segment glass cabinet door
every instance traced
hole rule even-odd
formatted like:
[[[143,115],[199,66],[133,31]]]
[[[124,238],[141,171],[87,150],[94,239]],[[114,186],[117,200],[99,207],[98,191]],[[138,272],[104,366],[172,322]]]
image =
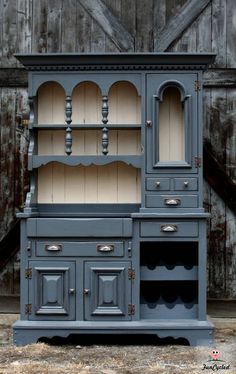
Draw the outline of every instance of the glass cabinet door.
[[[160,173],[168,170],[174,172],[183,172],[183,168],[187,172],[197,172],[194,161],[198,154],[198,120],[197,93],[195,90],[195,82],[197,79],[197,74],[179,74],[170,73],[168,74],[148,74],[147,79],[147,119],[146,138],[147,172],[150,173],[156,172]]]

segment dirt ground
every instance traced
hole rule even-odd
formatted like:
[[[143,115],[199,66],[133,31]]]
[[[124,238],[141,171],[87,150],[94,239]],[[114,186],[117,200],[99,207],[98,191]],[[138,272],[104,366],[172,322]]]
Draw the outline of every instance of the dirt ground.
[[[213,348],[205,347],[192,347],[177,345],[157,345],[156,342],[144,340],[138,337],[129,342],[126,339],[126,345],[117,344],[117,339],[114,337],[107,341],[102,342],[89,338],[85,341],[77,337],[72,340],[55,341],[50,344],[41,343],[29,345],[24,347],[16,347],[12,345],[12,334],[11,325],[15,317],[13,316],[6,318],[3,314],[0,318],[0,374],[65,374],[144,374],[148,373],[167,374],[177,374],[181,373],[196,374],[204,372],[209,373],[215,371],[222,373],[236,374],[236,319],[213,319],[216,327],[214,347],[220,352],[220,357],[221,361],[213,362],[211,356]]]

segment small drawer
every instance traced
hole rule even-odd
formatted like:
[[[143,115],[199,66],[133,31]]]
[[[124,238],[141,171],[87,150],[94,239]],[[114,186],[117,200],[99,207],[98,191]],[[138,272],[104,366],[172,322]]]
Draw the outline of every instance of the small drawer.
[[[146,221],[140,223],[140,236],[143,237],[170,237],[168,238],[175,237],[198,237],[198,223],[196,222],[180,221],[182,222],[168,221],[157,222],[155,221]]]
[[[159,191],[166,190],[166,191],[170,190],[170,179],[168,178],[147,178],[146,181],[146,189],[149,191]]]
[[[179,191],[194,191],[198,190],[198,179],[196,178],[174,178],[174,190]]]
[[[189,208],[198,207],[198,196],[196,195],[178,195],[180,196],[173,195],[175,196],[169,195],[159,195],[155,194],[157,195],[146,195],[146,207],[151,208],[159,207],[160,208]]]
[[[124,242],[77,242],[66,242],[55,239],[54,241],[36,241],[36,256],[47,257],[49,256],[70,257],[120,257],[124,256]]]

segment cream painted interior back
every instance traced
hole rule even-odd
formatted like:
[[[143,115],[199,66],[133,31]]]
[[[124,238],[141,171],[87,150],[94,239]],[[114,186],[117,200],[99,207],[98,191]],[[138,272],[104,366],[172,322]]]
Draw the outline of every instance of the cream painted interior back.
[[[185,138],[184,129],[184,115],[181,101],[180,92],[176,87],[170,87],[165,89],[163,96],[163,100],[160,104],[159,113],[159,161],[179,161],[185,159],[185,145],[184,136]]]
[[[120,162],[104,166],[71,167],[56,163],[51,163],[40,168],[38,172],[38,203],[127,203],[140,202],[140,170]],[[141,111],[140,100],[134,87],[127,82],[119,82],[112,86],[109,93],[109,124],[140,124]],[[101,108],[102,98],[99,88],[90,81],[77,86],[74,90],[72,98],[72,123],[89,124],[101,124]],[[47,83],[40,88],[38,94],[38,124],[63,124],[65,115],[65,95],[61,86],[56,83]],[[123,154],[127,155],[131,154],[136,155],[140,154],[140,130],[110,130],[109,135],[109,155]],[[101,155],[101,140],[102,134],[101,130],[73,130],[72,134],[73,138],[72,155]],[[43,155],[64,155],[64,145],[65,131],[56,131],[40,130],[38,137],[38,154]]]

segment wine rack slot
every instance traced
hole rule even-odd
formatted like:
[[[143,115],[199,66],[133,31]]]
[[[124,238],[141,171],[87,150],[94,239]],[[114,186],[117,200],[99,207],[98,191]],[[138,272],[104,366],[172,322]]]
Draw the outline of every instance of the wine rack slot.
[[[173,319],[196,318],[198,309],[197,302],[198,304],[198,290],[196,281],[175,281],[177,282],[165,281],[162,282],[156,281],[151,282],[147,281],[142,281],[140,291],[140,314],[142,319],[149,319],[156,318],[160,319],[168,317]]]

